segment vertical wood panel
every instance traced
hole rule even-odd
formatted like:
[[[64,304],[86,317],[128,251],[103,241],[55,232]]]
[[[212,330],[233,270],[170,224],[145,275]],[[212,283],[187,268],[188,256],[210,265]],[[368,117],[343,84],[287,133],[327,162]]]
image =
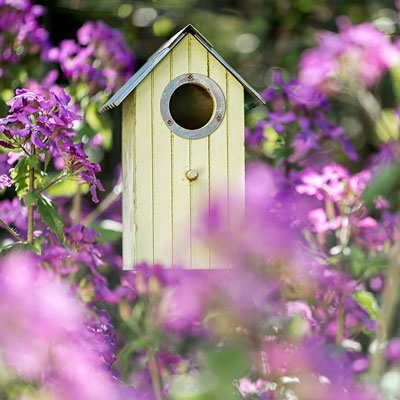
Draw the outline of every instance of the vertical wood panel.
[[[153,72],[153,84],[154,88],[153,92],[154,96],[153,101],[153,174],[154,218],[154,263],[158,263],[170,268],[172,263],[172,211],[171,192],[172,188],[171,181],[171,132],[167,127],[162,119],[160,112],[160,102],[163,91],[170,81],[170,57],[168,54],[155,69]]]
[[[244,216],[245,200],[245,157],[244,134],[244,88],[231,73],[227,72],[227,96],[229,100],[227,107],[227,120],[229,132],[228,141],[228,191],[229,195],[228,204],[228,208],[230,223],[233,218],[241,218]]]
[[[153,263],[153,197],[152,192],[153,184],[152,180],[153,176],[152,172],[153,168],[152,139],[152,76],[150,73],[136,89],[136,127],[135,131],[136,135],[135,142],[135,177],[136,181],[135,188],[136,192],[135,213],[136,239],[136,262],[144,262]]]
[[[190,238],[190,186],[185,174],[188,169],[190,164],[189,153],[189,140],[182,138],[177,135],[173,134],[172,139],[172,206],[173,228],[173,263],[186,268],[190,268],[191,257]],[[188,45],[189,39],[187,34],[173,50],[171,56],[171,80],[180,75],[188,72]]]
[[[208,143],[209,137],[199,139],[191,140],[191,159],[190,168],[198,172],[198,178],[190,183],[191,187],[191,246],[192,252],[191,263],[191,267],[197,269],[209,269],[209,246],[200,242],[196,237],[199,230],[199,219],[203,214],[208,212],[209,191],[208,162],[209,164],[208,151]],[[191,35],[189,35],[189,72],[198,73],[208,76],[208,61],[207,50]]]
[[[135,91],[124,100],[122,107],[122,159],[123,181],[123,201],[122,210],[123,232],[123,267],[125,270],[132,269],[135,263],[135,244],[134,211],[134,157],[135,151],[134,144],[135,108]]]
[[[210,166],[210,202],[217,200],[224,204],[227,203],[228,183],[228,139],[227,124],[228,114],[227,110],[221,124],[216,131],[212,133],[209,137],[210,144],[209,148]],[[226,103],[229,104],[229,100],[226,93],[226,77],[227,71],[215,57],[208,53],[209,73],[209,77],[215,81],[221,88],[225,96]],[[227,268],[226,256],[223,260],[216,256],[215,252],[210,252],[210,268]]]

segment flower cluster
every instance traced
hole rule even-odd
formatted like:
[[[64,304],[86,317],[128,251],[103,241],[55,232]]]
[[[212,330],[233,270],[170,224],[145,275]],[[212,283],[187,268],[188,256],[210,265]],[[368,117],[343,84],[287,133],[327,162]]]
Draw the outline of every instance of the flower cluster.
[[[318,36],[319,47],[308,50],[303,54],[300,64],[300,79],[305,84],[328,93],[340,91],[344,85],[349,85],[361,84],[367,86],[371,86],[389,69],[400,61],[400,54],[397,48],[384,33],[380,31],[369,23],[352,26],[346,18],[340,18],[339,23],[339,33],[325,32],[320,32]]]
[[[62,90],[57,93],[52,92],[49,101],[40,95],[24,89],[17,89],[15,97],[7,103],[10,107],[9,114],[4,118],[0,119],[0,130],[2,137],[0,145],[7,149],[22,151],[29,156],[38,155],[41,161],[45,161],[45,154],[62,159],[66,172],[78,175],[82,181],[91,185],[90,190],[93,200],[97,202],[96,188],[104,190],[100,182],[96,177],[96,173],[100,171],[100,166],[89,161],[87,156],[83,149],[83,143],[74,144],[72,137],[77,135],[72,128],[74,122],[82,118],[72,110],[69,105],[71,97]]]
[[[265,128],[272,127],[279,135],[286,134],[288,143],[292,148],[292,153],[288,159],[292,162],[300,162],[312,150],[320,149],[323,141],[339,142],[350,159],[355,160],[357,156],[342,127],[336,125],[330,121],[326,115],[330,108],[325,96],[310,86],[301,82],[297,79],[293,79],[287,83],[283,81],[279,70],[274,71],[274,86],[265,90],[262,94],[267,101],[271,111],[267,113],[265,120],[259,120],[252,131],[246,130],[246,143],[250,145],[256,145],[265,140],[269,140],[265,136]]]
[[[83,82],[88,85],[90,94],[95,94],[99,91],[105,89],[109,92],[115,91],[127,81],[133,72],[135,64],[134,58],[121,33],[117,30],[111,28],[101,21],[87,22],[78,30],[77,35],[78,42],[71,40],[65,40],[61,42],[58,48],[53,48],[49,53],[49,58],[59,63],[65,76],[75,84]]]
[[[44,7],[37,5],[33,5],[30,0],[0,0],[0,77],[8,75],[10,66],[19,62],[24,55],[29,54],[35,54],[46,51],[49,46],[48,32],[38,22],[38,18],[44,14]]]
[[[363,203],[362,196],[363,192],[371,178],[371,173],[368,169],[352,176],[343,166],[332,163],[322,168],[320,174],[314,168],[306,168],[299,175],[300,182],[296,186],[296,192],[316,198],[318,206],[308,213],[309,220],[313,231],[320,234],[336,231],[340,232],[341,246],[346,247],[353,236],[361,245],[381,251],[386,243],[392,243],[395,238],[397,220],[396,216],[388,211],[389,205],[385,198],[377,199],[378,208],[382,210],[383,223],[379,223],[376,219],[369,216]],[[319,240],[325,240],[323,235],[319,235]]]
[[[26,257],[14,254],[6,259],[2,259],[0,277],[0,327],[2,334],[0,340],[1,353],[7,365],[22,379],[39,384],[50,394],[50,398],[65,399],[75,398],[80,399],[124,399],[124,392],[117,381],[110,373],[98,355],[99,352],[104,353],[104,340],[100,340],[101,332],[97,323],[89,318],[86,310],[72,295],[65,284],[54,279],[53,272],[37,269],[37,260],[33,257]],[[104,314],[102,324],[109,322]],[[112,360],[106,360],[108,364]]]

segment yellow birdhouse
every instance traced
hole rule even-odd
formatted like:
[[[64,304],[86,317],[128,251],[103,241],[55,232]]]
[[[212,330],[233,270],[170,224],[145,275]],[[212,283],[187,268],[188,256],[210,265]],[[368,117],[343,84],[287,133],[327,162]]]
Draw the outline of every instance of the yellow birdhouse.
[[[188,269],[205,269],[226,267],[212,257],[208,248],[197,245],[193,237],[193,227],[198,213],[203,212],[214,196],[226,199],[228,210],[235,193],[235,211],[238,206],[237,197],[241,198],[239,207],[244,211],[244,176],[245,160],[244,137],[244,110],[245,92],[253,100],[253,104],[264,104],[264,100],[234,69],[230,67],[214,49],[210,42],[192,25],[188,25],[162,46],[102,108],[100,112],[122,105],[122,160],[123,182],[123,257],[124,269],[131,269],[139,262],[158,263],[167,266],[178,265]]]

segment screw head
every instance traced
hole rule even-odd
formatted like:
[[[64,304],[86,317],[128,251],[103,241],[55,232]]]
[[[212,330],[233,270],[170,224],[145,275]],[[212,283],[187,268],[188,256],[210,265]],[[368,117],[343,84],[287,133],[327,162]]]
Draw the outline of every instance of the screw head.
[[[189,80],[193,80],[193,75],[191,74],[189,74],[187,78]]]
[[[173,123],[174,122],[170,119],[167,120],[167,125],[171,126]]]
[[[193,181],[197,179],[198,178],[198,174],[197,171],[191,169],[186,172],[186,176],[189,181]]]
[[[217,114],[216,119],[219,123],[220,122],[222,118],[220,117],[222,116],[218,115]]]

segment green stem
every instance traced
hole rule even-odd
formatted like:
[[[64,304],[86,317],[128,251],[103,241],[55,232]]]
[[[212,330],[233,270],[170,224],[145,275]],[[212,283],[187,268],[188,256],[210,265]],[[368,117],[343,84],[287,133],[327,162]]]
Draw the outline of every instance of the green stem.
[[[78,186],[76,193],[74,194],[72,208],[72,215],[73,223],[76,224],[80,222],[81,216],[81,212],[82,196],[80,191],[80,187]]]
[[[340,345],[343,341],[344,337],[345,315],[345,310],[343,300],[343,296],[340,292],[338,301],[337,318],[337,332],[336,343]]]
[[[400,239],[393,246],[390,253],[390,259],[384,289],[382,295],[382,308],[380,313],[379,324],[375,342],[375,350],[371,357],[370,371],[373,376],[377,377],[381,376],[386,364],[385,353],[388,338],[390,337],[390,333],[395,315],[397,306],[400,296]]]
[[[25,242],[25,240],[10,228],[4,221],[0,219],[0,225],[10,233],[11,235],[15,237],[18,241]]]
[[[68,176],[68,172],[64,171],[61,172],[61,173],[57,175],[54,179],[42,188],[38,190],[35,191],[35,194],[40,194],[47,190],[53,185],[63,179]]]
[[[340,259],[338,264],[339,278],[340,282],[339,287],[343,287],[344,281],[344,276],[345,266],[344,251],[348,244],[350,234],[349,227],[349,218],[342,210],[341,215],[342,221],[341,228],[339,234],[339,244],[341,248],[341,254]],[[337,335],[336,340],[337,344],[341,344],[344,340],[345,322],[346,319],[344,301],[344,293],[339,293],[338,301],[337,318]]]
[[[121,191],[121,185],[117,185],[112,192],[110,192],[94,210],[86,216],[86,217],[83,221],[84,226],[85,225],[89,225],[90,224],[98,217],[104,212],[120,197]]]
[[[148,347],[147,351],[149,366],[150,373],[154,392],[157,400],[163,400],[162,391],[162,387],[161,378],[159,374],[157,365],[156,361],[156,357],[154,352],[153,349],[149,348]]]
[[[32,204],[33,205],[28,205],[28,223],[27,238],[27,242],[29,243],[33,243],[34,220],[34,205]],[[28,191],[31,193],[35,192],[34,191],[34,168],[31,168],[29,172],[29,180]],[[33,152],[34,154],[34,150],[33,148]]]

